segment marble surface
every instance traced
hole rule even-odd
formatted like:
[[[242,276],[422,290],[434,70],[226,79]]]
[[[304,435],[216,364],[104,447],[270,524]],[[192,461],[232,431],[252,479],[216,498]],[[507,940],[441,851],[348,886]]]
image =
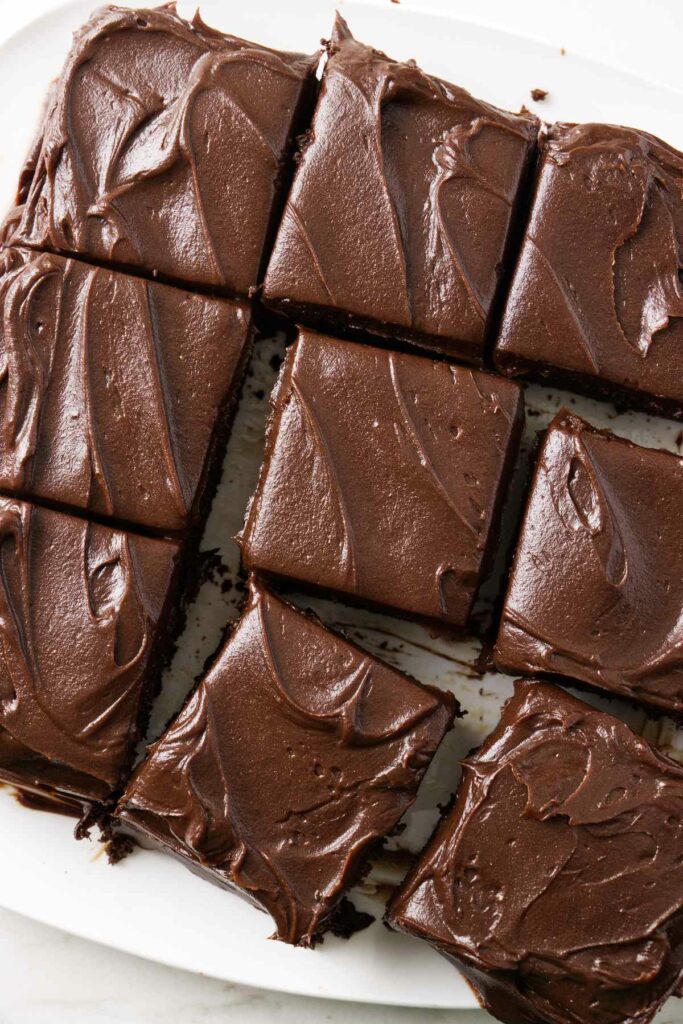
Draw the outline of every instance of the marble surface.
[[[0,1024],[276,1024],[447,1024],[487,1024],[493,1020],[485,1013],[370,1006],[290,996],[236,985],[171,969],[88,942],[0,909]],[[681,1024],[683,1018],[681,1002],[673,999],[657,1018],[655,1024]]]
[[[175,970],[96,945],[6,911],[0,911],[0,1024],[158,1024],[313,1024],[454,1024],[486,1024],[490,1017],[478,1012],[460,1014],[445,1010],[426,1011],[331,1002],[266,992]]]

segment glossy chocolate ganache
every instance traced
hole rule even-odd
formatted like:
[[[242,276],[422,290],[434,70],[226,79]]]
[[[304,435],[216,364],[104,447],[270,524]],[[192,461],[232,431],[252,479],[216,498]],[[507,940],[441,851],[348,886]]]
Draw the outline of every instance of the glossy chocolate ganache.
[[[464,762],[464,775],[453,806],[388,909],[388,924],[428,940],[463,971],[486,1008],[506,1024],[645,1024],[681,983],[683,971],[683,767],[658,753],[618,719],[596,710],[552,685],[527,680],[518,682],[499,724],[480,749]]]

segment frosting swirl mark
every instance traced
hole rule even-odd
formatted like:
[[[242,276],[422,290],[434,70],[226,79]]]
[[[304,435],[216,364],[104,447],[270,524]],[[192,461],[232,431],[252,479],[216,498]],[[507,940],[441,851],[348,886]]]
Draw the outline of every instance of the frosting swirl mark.
[[[368,849],[392,828],[414,797],[417,785],[454,714],[452,698],[420,686],[325,630],[317,620],[293,609],[252,579],[247,607],[235,630],[192,699],[131,780],[118,809],[119,819],[168,845],[271,913],[277,925],[277,937],[291,943],[311,945],[325,928],[344,891],[356,878]]]

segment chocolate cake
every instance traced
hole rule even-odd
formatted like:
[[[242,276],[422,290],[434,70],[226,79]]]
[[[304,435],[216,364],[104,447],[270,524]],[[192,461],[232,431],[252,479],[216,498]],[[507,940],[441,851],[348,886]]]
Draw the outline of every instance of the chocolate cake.
[[[0,489],[165,532],[184,531],[201,524],[222,459],[230,414],[236,402],[249,345],[251,315],[248,306],[195,294],[48,254],[13,248],[0,251],[0,352],[7,393],[0,415]]]
[[[680,418],[683,410],[683,155],[646,132],[600,124],[569,125],[555,124],[543,140],[532,211],[519,256],[495,352],[496,365],[510,375],[527,374],[546,377],[562,386],[586,390]]]
[[[646,1024],[683,979],[683,767],[660,754],[618,719],[596,710],[551,685],[529,680],[517,683],[514,697],[506,704],[499,724],[479,750],[464,761],[464,774],[454,804],[388,908],[389,926],[428,940],[463,972],[485,1008],[506,1024]]]
[[[394,827],[414,799],[417,787],[458,707],[451,695],[420,685],[324,628],[317,619],[276,598],[260,583],[252,579],[244,614],[200,685],[174,723],[153,746],[125,789],[117,810],[118,828],[172,852],[197,872],[242,895],[272,915],[279,940],[311,946],[331,924],[343,894],[361,874],[369,854]]]
[[[303,127],[312,100],[318,57],[280,52],[215,31],[196,16],[191,23],[180,18],[171,4],[148,11],[104,6],[77,32],[63,71],[50,96],[39,147],[34,147],[21,180],[19,200],[25,195],[25,207],[12,241],[199,285],[245,295],[255,286],[286,187],[292,137]]]
[[[521,389],[493,375],[424,358],[329,338],[303,330],[285,360],[274,395],[263,469],[239,539],[245,567],[410,615],[464,625],[497,532],[497,519],[515,459],[524,416]]]
[[[552,421],[538,459],[503,608],[495,652],[496,665],[512,673],[548,673],[570,677],[672,714],[683,713],[683,548],[681,544],[681,521],[683,506],[683,459],[666,451],[643,448],[590,425],[564,410]]]
[[[133,754],[173,638],[179,586],[179,549],[174,542],[127,533],[9,498],[0,498],[0,646],[3,652],[0,673],[0,780],[85,807],[107,800],[129,772]]]
[[[527,168],[535,146],[538,122],[532,115],[513,115],[478,100],[460,88],[427,75],[412,62],[400,63],[354,39],[343,19],[337,16],[312,127],[303,145],[265,280],[265,302],[299,319],[330,328],[359,327],[480,363],[493,318],[498,287],[508,263],[508,242],[514,229]]]

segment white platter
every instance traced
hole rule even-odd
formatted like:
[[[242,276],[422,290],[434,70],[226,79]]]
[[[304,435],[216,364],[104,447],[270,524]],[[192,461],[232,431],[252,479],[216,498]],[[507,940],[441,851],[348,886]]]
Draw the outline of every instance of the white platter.
[[[314,953],[266,941],[271,929],[269,920],[235,897],[208,885],[162,854],[140,851],[113,869],[108,865],[97,842],[73,842],[71,820],[21,808],[7,788],[0,791],[0,905],[85,937],[168,964],[246,984],[317,996],[426,1007],[474,1008],[472,993],[454,970],[420,942],[389,933],[378,923],[348,942],[330,938]],[[477,95],[514,110],[527,103],[531,87],[550,89],[550,97],[535,109],[547,119],[605,120],[642,127],[683,148],[682,94],[542,43],[449,16],[384,2],[338,4],[357,36],[401,58],[414,57],[428,70],[467,87]],[[457,758],[478,743],[495,722],[501,702],[509,693],[511,680],[502,675],[479,677],[470,668],[478,651],[476,643],[435,637],[419,626],[321,601],[312,602],[327,623],[345,627],[358,642],[423,680],[452,688],[469,714],[444,744],[399,842],[403,848],[417,849],[435,820],[434,806],[451,792],[457,780]],[[0,138],[0,207],[9,206],[23,156],[29,146],[48,82],[58,73],[74,30],[97,4],[79,0],[43,15],[0,46]],[[218,549],[233,574],[237,555],[229,539],[237,531],[259,464],[267,393],[275,379],[270,357],[282,348],[280,339],[260,341],[203,546]],[[253,0],[249,5],[206,0],[201,9],[207,23],[282,48],[313,49],[332,23],[333,5],[325,0]],[[223,593],[219,579],[204,585],[165,684],[165,693],[153,716],[152,731],[157,731],[188,690],[228,619],[234,618],[238,593]],[[529,440],[565,400],[599,426],[608,426],[638,441],[680,450],[680,425],[635,414],[616,414],[609,406],[533,387],[527,391]],[[401,853],[377,865],[356,901],[381,915],[379,895],[398,872]],[[664,720],[655,725],[624,709],[624,715],[667,751],[683,759],[683,732]],[[192,13],[190,4],[180,3],[181,13]]]

